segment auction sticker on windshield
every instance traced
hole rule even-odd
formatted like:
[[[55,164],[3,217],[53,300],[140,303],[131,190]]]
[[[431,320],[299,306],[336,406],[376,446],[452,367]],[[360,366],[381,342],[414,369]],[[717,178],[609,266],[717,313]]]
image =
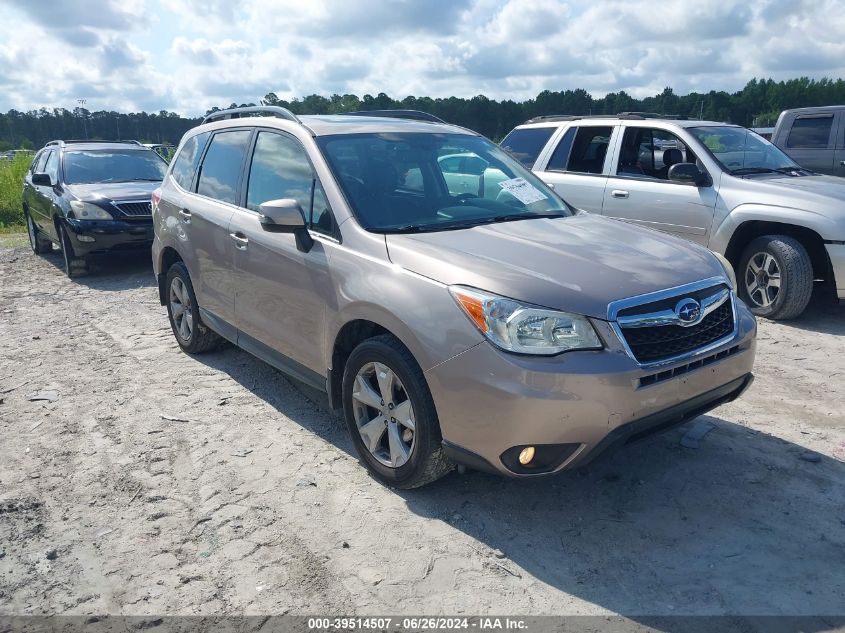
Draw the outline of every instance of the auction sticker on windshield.
[[[536,188],[521,177],[517,177],[499,183],[500,187],[512,195],[525,205],[545,199],[545,196]]]

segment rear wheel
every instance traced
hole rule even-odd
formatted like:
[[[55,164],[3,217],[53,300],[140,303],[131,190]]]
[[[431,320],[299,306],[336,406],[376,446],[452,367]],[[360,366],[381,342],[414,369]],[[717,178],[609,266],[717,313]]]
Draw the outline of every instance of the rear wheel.
[[[803,312],[810,300],[813,289],[813,270],[811,260],[804,246],[796,238],[780,235],[772,235],[758,238],[752,241],[745,250],[740,260],[738,285],[740,294],[755,315],[777,320],[785,320],[795,318]]]
[[[69,278],[74,278],[86,273],[88,268],[86,260],[76,255],[71,241],[64,225],[59,224],[58,229],[64,262],[65,272]]]
[[[363,342],[354,349],[346,364],[343,381],[343,399],[345,418],[356,449],[371,474],[382,483],[398,488],[407,489],[419,487],[434,481],[454,469],[454,464],[444,455],[438,420],[431,395],[422,372],[410,352],[392,335],[382,335]]]
[[[37,228],[28,211],[25,212],[28,236],[33,253],[39,255],[51,252],[52,250],[52,242],[48,239],[42,236]]]
[[[181,261],[172,265],[168,271],[166,279],[167,297],[167,309],[172,330],[177,341],[183,350],[192,354],[202,353],[217,348],[222,342],[222,338],[204,324],[201,320],[194,290],[186,267]]]

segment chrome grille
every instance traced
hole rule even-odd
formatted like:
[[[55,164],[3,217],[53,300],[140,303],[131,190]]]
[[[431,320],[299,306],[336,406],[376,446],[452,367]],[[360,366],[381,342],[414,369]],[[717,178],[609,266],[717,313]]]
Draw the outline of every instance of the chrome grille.
[[[152,212],[151,201],[140,201],[138,202],[116,202],[115,205],[124,215],[136,217],[143,216],[151,216]]]
[[[733,294],[723,281],[717,278],[689,286],[610,304],[609,317],[631,356],[640,364],[649,365],[678,361],[698,355],[728,341],[736,329]]]

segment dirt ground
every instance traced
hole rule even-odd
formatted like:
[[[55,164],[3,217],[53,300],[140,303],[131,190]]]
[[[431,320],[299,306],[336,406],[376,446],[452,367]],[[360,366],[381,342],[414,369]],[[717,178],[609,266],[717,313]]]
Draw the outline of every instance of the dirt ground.
[[[816,300],[804,318],[788,324],[761,321],[755,384],[741,400],[581,471],[526,483],[475,473],[455,475],[412,493],[392,490],[375,483],[358,463],[342,422],[317,394],[306,392],[263,363],[234,347],[196,358],[181,353],[170,332],[146,256],[103,260],[91,275],[71,282],[61,272],[59,254],[41,258],[22,248],[0,248],[0,614],[584,614],[667,615],[690,614],[845,614],[845,308]],[[682,446],[680,439],[701,421],[715,425],[695,449]]]

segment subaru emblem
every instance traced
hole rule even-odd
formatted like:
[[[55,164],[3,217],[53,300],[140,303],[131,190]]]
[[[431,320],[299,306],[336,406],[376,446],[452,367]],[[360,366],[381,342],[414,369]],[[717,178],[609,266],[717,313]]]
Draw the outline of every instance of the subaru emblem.
[[[701,314],[701,307],[699,302],[692,298],[685,298],[678,302],[675,308],[675,313],[682,326],[690,326],[695,324],[699,321]]]

